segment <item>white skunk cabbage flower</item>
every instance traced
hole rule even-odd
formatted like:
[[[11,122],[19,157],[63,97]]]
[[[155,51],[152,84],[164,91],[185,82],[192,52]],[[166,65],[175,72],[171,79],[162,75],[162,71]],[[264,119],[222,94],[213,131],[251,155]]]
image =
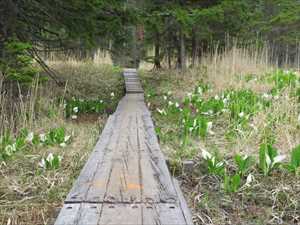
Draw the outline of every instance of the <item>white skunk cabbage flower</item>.
[[[48,162],[51,162],[54,158],[53,154],[51,153],[50,152],[46,159]]]
[[[78,113],[79,110],[78,107],[74,107],[73,110],[74,113]]]
[[[32,141],[34,137],[34,133],[32,132],[31,132],[27,135],[26,140],[28,142],[32,142]]]
[[[64,142],[68,142],[70,140],[71,136],[72,135],[68,135],[64,137]]]
[[[216,164],[217,169],[218,168],[223,166],[224,164],[224,162],[220,162]]]
[[[283,161],[286,157],[286,155],[279,155],[275,157],[273,161],[273,164],[275,164]]]
[[[246,182],[244,186],[249,187],[250,185],[254,180],[254,176],[251,174],[249,174],[246,179]]]
[[[167,115],[166,111],[163,109],[161,109],[157,108],[156,110],[162,115]]]
[[[46,162],[44,158],[37,164],[40,166],[40,167],[45,169],[46,167]]]
[[[198,94],[202,95],[202,91],[203,92],[201,87],[199,86],[197,89]]]
[[[212,135],[215,134],[212,130],[213,123],[211,121],[207,123],[207,129],[208,133]]]
[[[212,158],[212,155],[208,152],[206,150],[202,150],[202,157],[206,160],[208,160]]]
[[[168,101],[168,105],[171,106],[174,104],[172,101]]]
[[[46,140],[46,136],[43,132],[42,134],[39,134],[39,137],[41,142],[45,142]]]
[[[59,147],[65,148],[66,147],[66,143],[64,142],[63,142],[59,144],[61,146]]]
[[[245,113],[243,112],[241,112],[238,114],[240,118],[244,117]]]

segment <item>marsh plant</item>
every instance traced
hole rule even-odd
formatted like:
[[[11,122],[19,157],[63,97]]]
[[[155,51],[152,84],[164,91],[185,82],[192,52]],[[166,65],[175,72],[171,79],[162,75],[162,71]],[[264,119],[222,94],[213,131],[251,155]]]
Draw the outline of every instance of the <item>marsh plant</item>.
[[[39,161],[39,165],[42,169],[49,170],[53,170],[58,169],[61,165],[62,157],[56,154],[51,153],[50,152],[46,158],[42,158],[40,162]]]
[[[236,154],[234,157],[234,160],[237,166],[237,172],[239,175],[243,177],[244,176],[247,174],[253,165],[254,164],[254,160],[252,156]]]
[[[297,146],[293,149],[291,153],[291,157],[290,162],[285,165],[285,169],[286,167],[288,171],[295,174],[295,175],[299,175],[300,171],[300,145]]]
[[[206,165],[207,165],[208,173],[215,175],[222,176],[220,177],[224,176],[225,170],[225,162],[219,158],[216,154],[212,154],[206,151],[207,150],[202,150],[202,156],[205,161]]]
[[[278,150],[271,144],[267,143],[263,143],[260,145],[259,154],[259,167],[262,172],[265,176],[270,175],[271,171],[277,168],[281,165],[282,161],[287,157],[284,155],[280,155],[278,154]]]
[[[101,99],[97,100],[85,100],[80,98],[76,98],[74,97],[70,100],[66,100],[65,103],[65,112],[66,118],[69,118],[76,119],[79,114],[90,113],[104,113],[106,108],[107,108],[107,104]]]
[[[11,134],[8,133],[0,138],[0,160],[6,161],[13,156],[13,154],[19,151],[32,148],[36,146],[53,146],[57,145],[61,147],[65,147],[67,145],[71,143],[71,136],[73,135],[68,135],[64,127],[57,128],[51,128],[48,132],[44,133],[36,133],[29,131],[26,129],[22,129],[19,134],[15,137]]]

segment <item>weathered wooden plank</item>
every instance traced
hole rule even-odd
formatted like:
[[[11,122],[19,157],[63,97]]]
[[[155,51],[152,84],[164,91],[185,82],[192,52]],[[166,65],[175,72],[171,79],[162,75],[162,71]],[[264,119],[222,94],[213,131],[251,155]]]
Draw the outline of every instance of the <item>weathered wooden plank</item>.
[[[176,202],[177,200],[177,195],[168,169],[162,153],[158,144],[158,142],[154,129],[153,123],[150,116],[148,115],[144,115],[143,118],[144,123],[144,127],[146,135],[144,140],[150,155],[151,155],[151,161],[153,170],[158,174],[157,179],[157,181],[160,186],[161,191],[160,196],[161,203],[162,202]]]
[[[63,208],[62,208],[56,221],[55,225],[97,225],[100,219],[101,213],[102,208],[103,208],[102,204],[80,203],[73,203],[71,204],[65,204]]]
[[[107,193],[108,191],[107,187],[111,177],[113,166],[113,157],[115,149],[118,148],[121,133],[119,128],[121,127],[124,122],[124,120],[121,115],[116,116],[118,119],[118,124],[115,125],[113,134],[110,141],[107,146],[105,155],[103,158],[101,165],[94,175],[93,182],[92,182],[85,198],[85,201],[90,202],[99,202],[112,201],[114,200],[111,195],[110,197]],[[119,109],[121,109],[121,106],[118,106]]]
[[[55,225],[72,225],[77,224],[78,218],[80,214],[81,204],[65,204],[62,209],[61,209],[58,217],[55,223]]]
[[[137,86],[130,86],[126,88],[127,91],[136,90],[143,91],[143,89]]]
[[[137,143],[137,136],[136,115],[133,115],[129,117],[125,116],[124,120],[128,123],[124,123],[124,126],[120,128],[121,134],[120,144],[114,153],[113,161],[113,166],[111,176],[107,188],[108,192],[106,193],[114,197],[115,202],[132,202],[141,201],[141,185],[140,180],[139,155],[139,151]]]
[[[100,166],[102,162],[105,155],[105,151],[106,147],[110,141],[113,133],[113,129],[117,121],[115,116],[110,116],[102,133],[93,151],[84,167],[81,172],[78,178],[75,182],[72,188],[65,201],[66,202],[80,202],[85,200],[88,191],[92,183],[93,183],[94,177]]]
[[[191,225],[186,220],[179,205],[166,203],[152,204],[126,204],[122,203],[114,204],[106,203],[102,204],[80,203],[74,203],[72,204],[65,204],[60,213],[56,221],[55,225],[159,225]]]
[[[175,204],[164,203],[164,204],[143,205],[143,224],[146,225],[157,225],[155,224],[164,225],[186,225],[186,222],[181,210],[179,206]]]
[[[98,224],[101,225],[143,225],[142,212],[142,206],[138,204],[114,204],[110,205],[106,204],[103,207],[103,209],[100,220]]]
[[[173,182],[177,193],[178,199],[179,197],[179,202],[180,208],[182,211],[187,225],[193,225],[193,222],[192,215],[189,209],[185,199],[181,190],[178,182],[176,178],[173,178]]]
[[[131,89],[141,89],[142,90],[141,86],[137,85],[126,85],[126,90]]]
[[[145,135],[142,118],[140,116],[139,121],[138,128],[139,146],[141,154],[140,160],[141,172],[141,183],[143,184],[142,197],[143,202],[155,203],[160,202],[160,194],[161,190],[159,184],[158,186],[157,177],[160,175],[156,172],[158,171],[153,170],[152,163],[152,157],[151,153],[149,153],[146,145],[144,139],[145,141]]]

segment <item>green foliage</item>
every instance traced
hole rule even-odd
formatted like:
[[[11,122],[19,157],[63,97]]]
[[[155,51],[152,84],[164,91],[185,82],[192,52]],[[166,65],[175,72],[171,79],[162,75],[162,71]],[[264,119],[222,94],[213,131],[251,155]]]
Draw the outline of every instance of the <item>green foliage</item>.
[[[212,155],[212,154],[204,150],[202,150],[202,156],[205,161],[207,168],[209,173],[212,174],[223,177],[225,173],[225,165],[224,161],[220,160],[220,158],[215,154]]]
[[[228,96],[229,102],[228,107],[230,111],[230,115],[232,120],[242,124],[248,121],[250,117],[254,115],[257,112],[267,107],[270,103],[262,98],[251,90],[246,90],[242,90],[234,91],[230,91],[224,94]]]
[[[233,193],[238,191],[241,186],[241,176],[240,174],[236,174],[232,176],[230,175],[225,174],[224,177],[223,187],[225,191],[225,192],[229,193]]]
[[[300,165],[300,145],[297,146],[292,150],[290,163],[286,164],[285,167],[286,168],[287,168],[289,172],[296,174],[299,174],[300,170],[299,171]]]
[[[271,91],[272,95],[279,95],[281,91],[288,87],[296,87],[297,81],[298,80],[300,80],[294,72],[292,71],[277,70],[272,74],[271,74],[269,79],[274,83],[274,86]]]
[[[184,136],[188,136],[191,134],[200,137],[204,138],[207,134],[208,127],[208,123],[207,119],[203,116],[199,115],[195,118],[191,117],[189,113],[186,113],[182,121],[183,130]]]
[[[276,148],[275,148],[270,144],[266,143],[262,143],[260,146],[259,155],[259,167],[265,176],[269,175],[271,171],[279,166],[285,157],[284,155],[278,155],[278,152]]]
[[[19,151],[32,148],[33,146],[42,145],[46,146],[49,145],[53,146],[58,144],[60,147],[64,147],[71,142],[71,135],[66,134],[65,128],[60,127],[58,128],[54,128],[50,129],[48,133],[35,134],[32,132],[30,132],[26,129],[22,129],[19,134],[15,138],[10,134],[8,133],[1,137],[0,138],[0,161],[4,161],[7,160],[13,156],[13,154]]]
[[[77,115],[83,113],[103,113],[107,107],[107,103],[106,103],[102,100],[85,100],[77,98],[73,98],[69,100],[66,100],[65,105],[65,114],[67,119],[73,115]]]
[[[60,127],[58,128],[54,128],[49,131],[45,136],[41,135],[40,136],[40,141],[45,145],[53,145],[57,144],[62,146],[63,148],[66,144],[70,143],[70,140],[71,136],[67,135],[64,127]]]
[[[237,154],[236,154],[234,158],[236,164],[238,168],[238,169],[237,173],[242,177],[246,175],[249,170],[250,170],[252,165],[253,165],[253,158],[250,156],[244,155],[244,156]]]
[[[37,75],[37,71],[33,65],[33,57],[27,52],[33,47],[29,44],[15,40],[11,40],[6,42],[4,50],[5,58],[0,58],[0,69],[5,79],[10,80],[17,81],[21,83],[28,83],[32,82]]]
[[[13,140],[12,136],[10,134],[6,133],[5,135],[0,138],[0,160],[5,160],[10,157],[13,153],[17,151],[16,145]]]

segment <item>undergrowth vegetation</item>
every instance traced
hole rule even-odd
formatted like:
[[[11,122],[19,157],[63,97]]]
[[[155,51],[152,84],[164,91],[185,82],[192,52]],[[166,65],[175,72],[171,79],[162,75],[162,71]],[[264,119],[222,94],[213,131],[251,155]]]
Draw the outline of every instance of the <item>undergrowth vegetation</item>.
[[[13,83],[9,84],[0,81],[0,174],[0,224],[52,224],[62,203],[92,150],[101,131],[105,124],[107,116],[114,112],[116,106],[124,91],[121,68],[88,61],[87,62],[70,61],[52,61],[47,63],[59,73],[64,84],[61,88],[50,80],[44,79],[44,75],[41,71],[32,83],[22,84]]]
[[[195,224],[298,224],[300,209],[299,195],[300,147],[300,74],[295,70],[286,70],[273,67],[266,62],[247,57],[248,61],[244,60],[246,53],[234,48],[235,54],[227,53],[227,58],[223,55],[219,55],[203,58],[203,63],[197,68],[188,70],[183,73],[177,73],[173,71],[157,71],[154,76],[141,70],[147,104],[153,112],[156,124],[156,131],[164,151],[168,156],[173,173],[183,178],[183,186],[190,200],[190,204],[194,211]],[[193,174],[185,173],[184,160],[194,160]]]

